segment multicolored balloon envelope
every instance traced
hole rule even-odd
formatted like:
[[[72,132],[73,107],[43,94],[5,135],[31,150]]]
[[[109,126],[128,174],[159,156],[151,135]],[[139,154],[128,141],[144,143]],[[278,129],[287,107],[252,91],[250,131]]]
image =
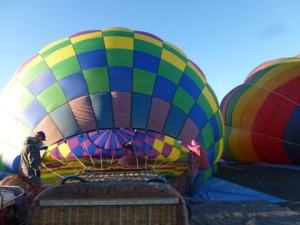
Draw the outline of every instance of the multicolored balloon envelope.
[[[116,129],[108,129],[106,130],[94,131],[74,136],[58,142],[50,146],[44,157],[49,160],[51,157],[57,160],[79,158],[113,158],[118,159],[127,154],[132,154],[138,157],[156,161],[169,163],[172,162],[183,162],[187,160],[187,155],[190,151],[187,147],[183,146],[179,141],[169,136],[149,131],[142,130]],[[128,144],[129,148],[124,147]]]
[[[244,83],[231,91],[222,101],[221,106],[226,126],[225,135],[224,158],[231,160],[246,162],[263,162],[279,164],[300,164],[300,57],[279,59],[264,63],[251,72]]]
[[[0,146],[2,170],[12,171],[16,172],[18,167],[18,158],[24,139],[35,132],[41,130],[46,133],[49,150],[47,159],[58,160],[62,159],[112,157],[118,158],[125,154],[123,148],[126,143],[132,141],[136,149],[136,155],[150,160],[167,161],[177,161],[185,158],[186,150],[180,143],[189,143],[193,140],[197,140],[206,150],[211,164],[215,164],[222,154],[223,142],[223,121],[216,97],[201,71],[181,50],[153,35],[148,33],[121,28],[108,28],[110,29],[85,31],[57,41],[47,45],[20,67],[1,95],[0,110]],[[149,146],[148,150],[143,147]]]
[[[106,130],[94,131],[70,137],[60,141],[54,144],[49,147],[47,152],[44,157],[46,158],[51,157],[55,159],[60,159],[85,158],[96,157],[94,158],[106,157],[110,158],[112,157],[119,158],[125,155],[124,146],[125,144],[131,141],[135,133],[133,131],[125,129],[108,129]]]
[[[132,141],[133,150],[137,156],[141,157],[145,157],[149,159],[158,160],[164,162],[178,162],[187,160],[187,153],[189,153],[189,149],[188,149],[175,139],[166,135],[161,134],[149,131],[140,130],[135,132],[136,133]]]

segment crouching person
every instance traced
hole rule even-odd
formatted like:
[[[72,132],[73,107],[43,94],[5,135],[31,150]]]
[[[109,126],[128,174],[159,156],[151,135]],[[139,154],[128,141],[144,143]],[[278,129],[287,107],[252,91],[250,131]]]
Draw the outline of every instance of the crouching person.
[[[210,164],[207,157],[205,149],[200,146],[197,141],[193,140],[190,145],[185,146],[191,151],[189,152],[187,161],[188,163],[188,168],[172,185],[179,193],[183,195],[187,195],[192,198],[196,196],[199,188],[200,188],[204,179],[205,174],[205,170],[210,168]]]

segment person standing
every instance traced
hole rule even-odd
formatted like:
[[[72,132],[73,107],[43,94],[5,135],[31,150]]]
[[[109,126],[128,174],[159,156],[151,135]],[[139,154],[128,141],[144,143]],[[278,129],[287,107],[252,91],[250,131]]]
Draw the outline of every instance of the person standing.
[[[42,131],[40,131],[36,133],[34,137],[27,137],[24,142],[23,147],[21,151],[21,170],[24,176],[28,177],[40,187],[41,187],[41,172],[40,170],[43,165],[40,153],[40,150],[44,150],[47,149],[47,146],[44,146],[42,142],[46,140],[46,134]]]

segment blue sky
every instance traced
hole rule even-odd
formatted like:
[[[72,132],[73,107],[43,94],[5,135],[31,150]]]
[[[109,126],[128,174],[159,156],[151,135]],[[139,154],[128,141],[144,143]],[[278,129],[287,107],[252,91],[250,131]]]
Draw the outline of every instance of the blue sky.
[[[4,87],[21,64],[40,50],[46,44],[80,31],[92,29],[101,29],[111,27],[125,27],[135,30],[145,31],[156,35],[182,49],[190,59],[200,67],[220,100],[233,88],[244,81],[246,77],[255,67],[264,62],[272,59],[295,56],[300,54],[300,0],[254,0],[250,1],[232,0],[192,0],[188,1],[170,0],[83,0],[53,0],[49,1],[35,0],[0,0],[0,41],[1,45],[0,58],[0,91]]]

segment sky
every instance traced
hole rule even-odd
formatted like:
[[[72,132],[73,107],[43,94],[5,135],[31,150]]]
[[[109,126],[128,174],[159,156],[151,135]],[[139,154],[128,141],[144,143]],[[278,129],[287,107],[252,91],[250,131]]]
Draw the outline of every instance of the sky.
[[[265,62],[273,59],[285,57],[292,57],[300,54],[300,0],[294,0],[205,0],[108,0],[53,0],[49,1],[41,0],[0,0],[0,92],[12,77],[19,66],[49,43],[81,31],[107,28],[112,27],[123,27],[151,33],[178,47],[194,62],[200,67],[218,97],[219,101],[232,89],[243,82],[248,74],[256,67]]]

